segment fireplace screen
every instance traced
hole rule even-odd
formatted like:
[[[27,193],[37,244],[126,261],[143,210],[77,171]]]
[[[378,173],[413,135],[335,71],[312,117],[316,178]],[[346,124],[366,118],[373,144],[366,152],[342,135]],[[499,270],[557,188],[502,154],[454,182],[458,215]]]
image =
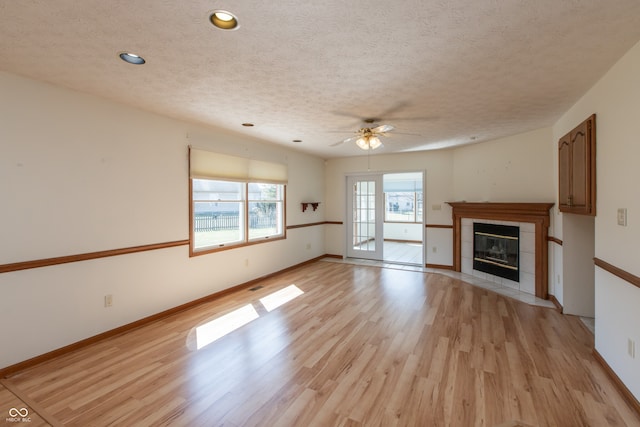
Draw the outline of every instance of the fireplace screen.
[[[474,223],[474,252],[473,269],[488,273],[514,281],[519,282],[519,227],[479,223]]]

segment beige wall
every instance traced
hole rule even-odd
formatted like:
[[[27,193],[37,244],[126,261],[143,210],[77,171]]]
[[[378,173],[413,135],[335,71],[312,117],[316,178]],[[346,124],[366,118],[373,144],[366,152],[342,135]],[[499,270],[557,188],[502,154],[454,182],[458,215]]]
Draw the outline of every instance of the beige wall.
[[[638,246],[640,242],[640,199],[637,194],[637,184],[640,180],[638,130],[638,113],[640,109],[640,43],[635,46],[609,70],[603,78],[560,118],[553,128],[553,144],[563,135],[592,114],[596,112],[597,144],[597,215],[595,219],[595,256],[636,276],[640,276],[640,262]],[[640,289],[631,285],[600,269],[595,267],[595,285],[596,349],[638,399],[640,399],[640,357],[632,358],[627,354],[628,339],[635,340],[637,349],[640,345]],[[617,226],[617,208],[628,208],[628,226]],[[562,220],[556,215],[556,225],[560,237],[568,232],[559,226]],[[563,257],[571,256],[561,247]]]
[[[301,212],[300,202],[321,200],[324,194],[324,163],[322,159],[277,147],[236,134],[173,120],[65,89],[0,72],[0,204],[0,264],[189,239],[187,145],[288,164],[290,183],[287,187],[287,221],[291,225],[324,221],[324,205],[317,211]],[[287,239],[191,258],[186,246],[8,273],[0,274],[0,366],[4,367],[161,311],[324,254],[324,229],[323,225],[288,230]],[[114,306],[108,309],[102,306],[106,294],[113,294]]]
[[[455,200],[465,200],[471,202],[485,201],[498,202],[550,202],[554,200],[553,170],[553,153],[548,145],[551,138],[551,128],[545,128],[497,140],[467,146],[455,149],[453,159],[454,170],[453,177],[453,195]]]

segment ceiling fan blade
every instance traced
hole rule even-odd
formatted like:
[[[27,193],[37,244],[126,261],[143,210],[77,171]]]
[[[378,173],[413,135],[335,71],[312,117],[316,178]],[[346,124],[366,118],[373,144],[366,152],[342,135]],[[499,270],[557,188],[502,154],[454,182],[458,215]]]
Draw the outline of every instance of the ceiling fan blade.
[[[344,143],[349,143],[357,140],[361,136],[353,136],[355,137],[351,137],[338,142],[330,145],[332,147],[340,145]]]
[[[332,111],[332,113],[339,116],[348,117],[361,120],[363,116],[343,111]]]
[[[432,121],[437,120],[437,117],[432,116],[430,117],[425,116],[419,117],[421,116],[415,117],[404,117],[401,116],[397,117],[387,117],[386,119],[390,121]]]
[[[394,132],[394,135],[402,135],[419,136],[423,136],[423,135],[415,133],[396,132]]]
[[[380,134],[381,133],[389,132],[394,130],[394,127],[391,125],[380,125],[376,127],[372,129],[371,128],[372,133]]]
[[[380,117],[384,120],[388,120],[388,117],[392,116],[393,114],[406,108],[409,106],[409,103],[405,101],[400,101],[386,110],[381,113],[378,117]]]

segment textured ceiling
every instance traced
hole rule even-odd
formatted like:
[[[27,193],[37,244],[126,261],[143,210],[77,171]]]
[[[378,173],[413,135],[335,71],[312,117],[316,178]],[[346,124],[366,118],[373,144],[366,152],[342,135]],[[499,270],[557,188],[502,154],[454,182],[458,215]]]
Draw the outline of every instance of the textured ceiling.
[[[104,97],[172,117],[229,129],[327,158],[364,154],[353,143],[330,147],[361,127],[363,118],[375,117],[397,129],[375,153],[431,149],[484,141],[551,125],[640,38],[640,0],[409,0],[398,2],[377,0],[304,2],[285,0],[275,2],[130,0],[0,0],[0,69]],[[214,9],[226,9],[237,15],[241,28],[226,32],[213,27],[207,19]],[[117,54],[128,50],[146,58],[147,64],[137,67],[120,61]],[[242,122],[256,123],[252,128],[241,127]]]

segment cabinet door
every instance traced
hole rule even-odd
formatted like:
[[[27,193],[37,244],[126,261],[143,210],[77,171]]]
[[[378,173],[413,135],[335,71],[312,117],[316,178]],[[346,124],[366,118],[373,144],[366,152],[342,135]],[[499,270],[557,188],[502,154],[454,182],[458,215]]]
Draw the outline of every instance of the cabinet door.
[[[559,175],[559,210],[563,212],[596,216],[596,176],[595,113],[575,128],[571,132],[560,139],[558,143]]]
[[[570,133],[560,139],[558,144],[559,162],[559,204],[561,210],[570,206],[571,188],[571,142]]]
[[[587,193],[589,181],[588,176],[589,161],[587,133],[587,121],[582,123],[571,132],[571,156],[572,182],[571,186],[572,192],[571,206],[581,211],[588,210],[590,201]]]

